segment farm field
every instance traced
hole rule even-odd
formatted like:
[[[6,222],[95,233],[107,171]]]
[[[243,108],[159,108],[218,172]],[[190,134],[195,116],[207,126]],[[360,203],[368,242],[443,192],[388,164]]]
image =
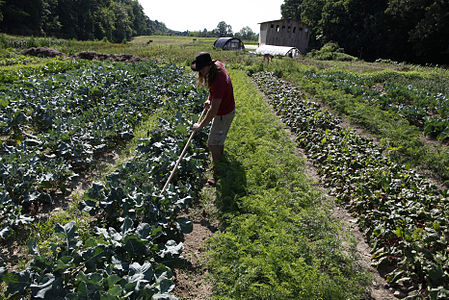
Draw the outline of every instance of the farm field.
[[[213,39],[169,37],[140,37],[127,44],[28,39],[4,36],[5,41],[16,48],[0,49],[0,135],[1,139],[0,178],[0,295],[7,299],[31,298],[146,299],[350,299],[384,298],[444,299],[449,297],[448,192],[449,169],[448,70],[435,67],[421,67],[388,62],[369,63],[277,58],[268,66],[261,58],[242,52],[229,52],[212,49]],[[219,166],[221,177],[215,187],[204,187],[209,161],[205,148],[207,130],[197,133],[168,190],[161,190],[201,111],[208,92],[196,87],[194,75],[187,66],[199,51],[209,51],[213,57],[225,62],[233,80],[237,114],[229,134],[224,159]],[[42,42],[71,56],[83,50],[118,54],[129,53],[149,60],[135,63],[77,60],[66,58],[40,58],[18,55],[16,51]],[[336,203],[348,211],[369,244],[371,261],[388,283],[378,282],[368,269],[362,268],[356,240],[342,221],[332,215]],[[198,277],[188,258],[187,237],[196,234],[194,225],[212,223],[209,242],[199,245],[202,256],[200,267],[208,270],[210,277]],[[189,284],[189,280],[207,282],[207,291],[200,297]],[[316,178],[309,177],[311,167],[317,174]],[[180,280],[180,274],[186,274],[187,282]]]

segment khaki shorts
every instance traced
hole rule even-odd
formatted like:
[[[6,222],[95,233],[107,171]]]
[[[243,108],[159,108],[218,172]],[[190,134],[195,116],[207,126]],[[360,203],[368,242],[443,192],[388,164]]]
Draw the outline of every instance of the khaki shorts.
[[[224,145],[225,140],[227,136],[228,131],[231,125],[233,119],[235,115],[235,110],[225,115],[219,116],[215,116],[213,120],[208,139],[208,145]]]

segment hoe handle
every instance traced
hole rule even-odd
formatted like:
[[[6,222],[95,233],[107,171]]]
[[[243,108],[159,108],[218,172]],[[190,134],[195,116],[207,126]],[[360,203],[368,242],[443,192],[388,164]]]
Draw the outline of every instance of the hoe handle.
[[[161,192],[161,194],[163,193],[171,180],[176,170],[188,147],[195,132],[194,130],[193,130],[187,142],[178,159],[170,174],[170,175],[163,188]],[[206,109],[203,109],[198,122],[200,122],[203,117],[203,116],[206,111]]]

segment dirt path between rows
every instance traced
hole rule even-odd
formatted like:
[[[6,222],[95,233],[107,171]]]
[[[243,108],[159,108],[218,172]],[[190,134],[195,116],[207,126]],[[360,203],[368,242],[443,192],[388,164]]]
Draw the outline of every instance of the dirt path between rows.
[[[193,223],[193,230],[191,233],[184,235],[184,250],[182,255],[185,260],[182,265],[174,269],[175,277],[175,289],[174,294],[183,300],[206,300],[211,298],[213,294],[213,287],[211,281],[207,278],[209,274],[207,266],[208,259],[206,255],[208,241],[218,229],[219,224],[217,220],[212,220],[211,215],[217,215],[218,211],[213,202],[215,198],[216,189],[213,187],[204,187],[203,195],[207,193],[209,202],[205,203],[195,202],[188,211],[185,217],[189,218]]]

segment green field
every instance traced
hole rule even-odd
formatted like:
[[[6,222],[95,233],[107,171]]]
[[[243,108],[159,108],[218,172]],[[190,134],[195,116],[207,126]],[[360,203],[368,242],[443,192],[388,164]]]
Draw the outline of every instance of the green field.
[[[371,293],[373,278],[368,271],[360,268],[355,239],[331,213],[335,203],[342,206],[357,220],[357,224],[371,248],[372,261],[393,289],[416,299],[443,299],[449,297],[448,207],[449,157],[449,74],[446,69],[391,62],[325,61],[303,56],[295,59],[278,57],[270,64],[247,52],[230,52],[212,48],[214,39],[158,36],[138,37],[126,44],[2,36],[0,40],[0,213],[0,295],[6,299],[35,298],[140,299],[183,299],[174,271],[187,262],[182,256],[184,235],[193,232],[192,218],[205,214],[209,222],[217,222],[218,230],[204,247],[211,276],[202,280],[210,282],[214,299],[365,299]],[[213,58],[225,62],[232,78],[236,100],[236,116],[227,140],[224,159],[219,166],[221,176],[215,188],[203,188],[210,163],[205,145],[206,130],[196,135],[167,192],[161,190],[201,111],[208,92],[195,86],[195,76],[188,66],[199,51],[209,51]],[[49,46],[70,56],[83,51],[135,55],[150,60],[136,63],[75,60],[71,58],[39,58],[20,55],[18,51],[32,46]],[[310,179],[306,159],[312,163],[319,179]],[[306,154],[306,158],[299,157],[297,147]],[[86,188],[76,189],[80,182]]]

